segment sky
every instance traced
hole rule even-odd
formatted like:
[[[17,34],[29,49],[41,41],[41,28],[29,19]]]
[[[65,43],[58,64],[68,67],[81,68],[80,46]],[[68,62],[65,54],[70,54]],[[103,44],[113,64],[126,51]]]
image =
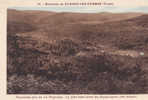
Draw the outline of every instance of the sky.
[[[120,13],[133,12],[137,12],[148,13],[148,6],[142,6],[132,7],[128,7],[120,6],[122,7],[110,6],[97,6],[93,7],[83,6],[77,6],[79,7],[75,6],[66,6],[60,7],[62,6],[53,6],[51,7],[12,7],[9,9],[24,10],[37,10],[48,11],[63,12],[73,12],[88,13],[94,13],[105,12]]]

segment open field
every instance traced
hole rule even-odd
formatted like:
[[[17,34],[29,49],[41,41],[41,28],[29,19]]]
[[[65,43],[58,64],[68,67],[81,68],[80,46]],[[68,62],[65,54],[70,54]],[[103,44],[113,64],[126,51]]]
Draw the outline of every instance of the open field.
[[[22,11],[12,10],[8,9],[7,34],[7,93],[10,94],[143,94],[148,93],[148,14],[140,13],[110,13],[106,12],[100,13],[68,13],[62,12],[62,13],[43,11]]]

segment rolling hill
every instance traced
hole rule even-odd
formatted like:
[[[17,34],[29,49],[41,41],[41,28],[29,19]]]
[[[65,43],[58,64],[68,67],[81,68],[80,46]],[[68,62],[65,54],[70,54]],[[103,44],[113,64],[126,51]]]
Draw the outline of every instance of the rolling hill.
[[[61,13],[49,11],[21,11],[8,9],[7,32],[7,75],[7,93],[10,94],[139,94],[148,93],[148,47],[148,14],[140,13],[110,13],[106,12],[98,13],[83,13],[61,12]]]

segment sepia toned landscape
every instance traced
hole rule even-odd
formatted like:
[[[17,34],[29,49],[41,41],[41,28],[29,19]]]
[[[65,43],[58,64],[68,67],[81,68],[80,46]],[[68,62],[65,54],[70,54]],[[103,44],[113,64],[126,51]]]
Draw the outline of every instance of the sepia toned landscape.
[[[7,22],[7,93],[10,94],[147,94],[148,92],[148,14],[144,13],[111,13],[107,12],[93,13],[84,13],[62,12],[42,11],[24,10],[24,11],[8,9]]]

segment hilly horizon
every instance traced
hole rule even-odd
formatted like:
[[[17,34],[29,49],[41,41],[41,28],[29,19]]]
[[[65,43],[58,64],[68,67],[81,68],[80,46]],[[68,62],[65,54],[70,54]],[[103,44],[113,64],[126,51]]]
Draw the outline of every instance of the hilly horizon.
[[[41,11],[23,11],[8,9],[7,22],[7,37],[8,47],[7,51],[8,55],[8,64],[7,69],[8,79],[7,90],[8,94],[27,94],[31,93],[40,94],[121,94],[135,94],[148,93],[148,68],[147,70],[148,62],[148,14],[144,13],[110,13],[106,12],[100,13],[81,13],[63,12]],[[22,81],[23,82],[29,85],[22,85]],[[26,80],[28,77],[30,80]],[[16,82],[18,84],[15,86]],[[29,88],[32,86],[31,90]],[[43,85],[38,84],[42,83]]]

